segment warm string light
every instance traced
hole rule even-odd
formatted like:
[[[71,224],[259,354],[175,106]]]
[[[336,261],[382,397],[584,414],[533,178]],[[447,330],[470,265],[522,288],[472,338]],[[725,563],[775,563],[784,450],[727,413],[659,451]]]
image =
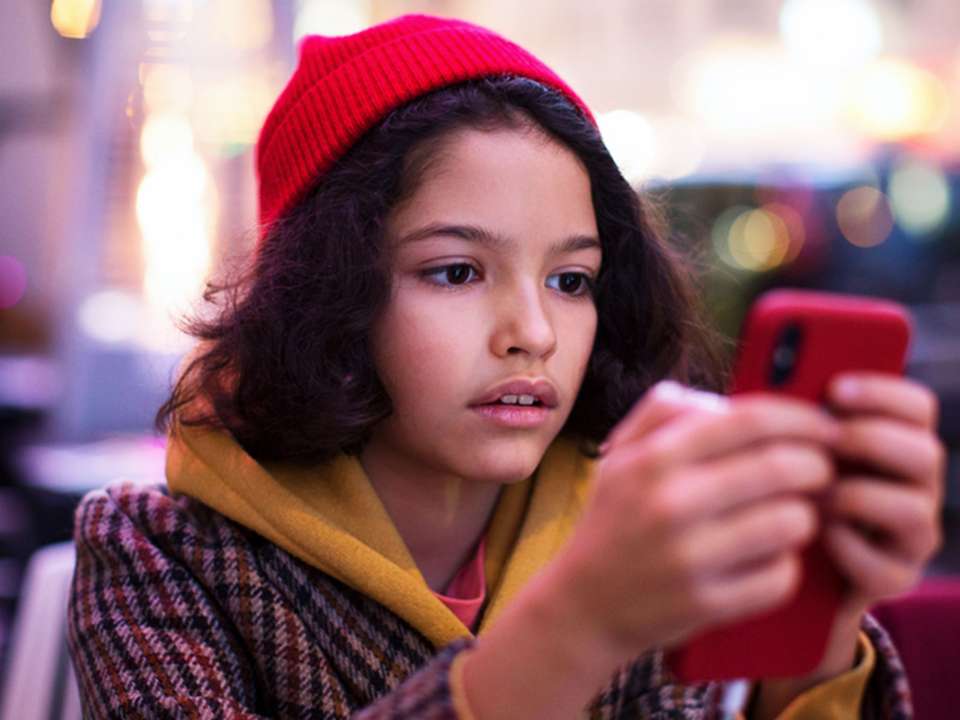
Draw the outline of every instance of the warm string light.
[[[144,266],[143,288],[145,302],[156,312],[182,312],[202,289],[211,261],[211,238],[215,217],[214,209],[215,193],[212,178],[204,161],[195,150],[193,133],[188,117],[172,112],[158,112],[148,116],[141,132],[141,154],[147,170],[139,185],[136,196],[136,215],[141,231]]]
[[[884,58],[868,65],[850,79],[845,96],[843,111],[848,121],[863,134],[881,141],[897,141],[921,135],[929,135],[941,130],[949,114],[950,97],[944,85],[934,74],[897,58]]]
[[[80,39],[88,37],[99,23],[101,14],[101,0],[54,0],[51,6],[50,17],[53,26],[60,35],[67,38]]]
[[[211,263],[211,240],[216,218],[216,192],[212,177],[202,157],[195,151],[193,133],[188,118],[174,113],[157,113],[147,117],[141,136],[141,153],[147,169],[138,189],[136,199],[136,214],[141,230],[144,260],[144,294],[149,306],[167,311],[183,311],[201,291]]]
[[[191,118],[196,92],[190,67],[170,58],[177,56],[172,50],[189,39],[198,13],[192,0],[143,0],[148,44],[138,71],[143,94],[144,119],[140,140],[140,150],[145,170],[136,190],[135,212],[140,231],[143,266],[142,292],[138,295],[112,288],[92,295],[79,308],[79,322],[88,334],[102,342],[117,343],[130,342],[159,351],[174,351],[185,347],[186,339],[170,320],[190,308],[201,293],[212,259],[212,240],[217,214],[216,190],[210,170],[197,147]],[[151,52],[160,47],[164,53]]]

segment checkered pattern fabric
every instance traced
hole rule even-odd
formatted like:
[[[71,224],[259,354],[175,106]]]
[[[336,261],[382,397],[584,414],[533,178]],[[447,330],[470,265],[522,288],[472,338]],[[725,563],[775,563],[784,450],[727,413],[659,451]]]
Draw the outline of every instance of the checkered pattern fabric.
[[[456,655],[474,643],[466,637],[438,651],[419,633],[382,606],[193,499],[169,493],[165,485],[147,486],[119,483],[88,494],[77,508],[75,534],[78,560],[68,610],[68,639],[87,718],[310,718],[370,720],[392,718],[457,718],[450,692],[449,668]],[[590,718],[715,718],[719,692],[718,684],[684,686],[670,683],[660,652],[652,652],[623,667],[588,708]],[[883,629],[868,616],[864,626],[879,656],[868,688],[863,717],[889,720],[912,718],[905,676],[896,651]]]

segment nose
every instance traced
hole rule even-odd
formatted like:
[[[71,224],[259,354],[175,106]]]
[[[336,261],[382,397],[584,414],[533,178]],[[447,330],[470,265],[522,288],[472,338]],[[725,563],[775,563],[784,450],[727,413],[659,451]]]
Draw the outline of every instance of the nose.
[[[538,288],[534,282],[525,282],[513,291],[504,293],[496,302],[495,315],[495,329],[491,340],[493,352],[499,357],[520,352],[536,358],[547,358],[556,350],[556,332],[550,310],[545,303],[545,293],[549,292],[547,288]]]

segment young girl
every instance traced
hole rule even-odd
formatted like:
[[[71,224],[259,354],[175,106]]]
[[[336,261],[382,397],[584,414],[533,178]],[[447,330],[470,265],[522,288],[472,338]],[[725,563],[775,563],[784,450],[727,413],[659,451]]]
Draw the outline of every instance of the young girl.
[[[528,52],[484,28],[450,19],[411,14],[346,37],[305,39],[296,71],[266,121],[257,145],[261,231],[249,271],[228,287],[219,317],[191,326],[201,341],[157,419],[169,436],[166,486],[117,484],[86,496],[76,514],[77,568],[69,610],[69,643],[89,717],[416,718],[714,717],[722,694],[719,683],[680,686],[664,664],[662,650],[708,627],[784,603],[798,583],[798,551],[820,533],[850,586],[821,666],[808,676],[755,684],[746,717],[911,717],[909,693],[896,650],[867,610],[877,599],[909,589],[935,549],[944,453],[933,432],[937,403],[928,389],[895,377],[851,375],[832,388],[833,412],[775,396],[725,398],[715,339],[698,313],[689,277],[607,152],[588,107],[563,81]],[[833,457],[856,459],[876,467],[876,476],[833,477]]]

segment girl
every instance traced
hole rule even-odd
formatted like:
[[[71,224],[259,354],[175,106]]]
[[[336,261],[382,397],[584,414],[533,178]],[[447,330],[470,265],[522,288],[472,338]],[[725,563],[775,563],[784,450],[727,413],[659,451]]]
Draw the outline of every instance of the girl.
[[[295,73],[264,124],[257,146],[261,232],[249,271],[228,287],[220,316],[190,328],[201,341],[157,419],[169,436],[166,486],[118,484],[87,495],[76,512],[77,568],[69,610],[69,642],[90,717],[557,718],[712,717],[721,696],[716,682],[681,687],[665,668],[661,649],[716,623],[732,621],[785,602],[798,583],[797,552],[820,532],[851,585],[822,663],[811,676],[758,683],[747,717],[910,717],[908,689],[896,650],[866,610],[878,599],[910,588],[936,547],[944,452],[933,432],[937,407],[929,390],[900,378],[851,375],[835,386],[833,414],[794,399],[719,396],[725,373],[680,261],[671,255],[651,214],[614,165],[581,98],[526,50],[483,28],[455,20],[412,14],[350,36],[304,40]],[[876,476],[833,478],[833,457],[859,459],[877,468]]]

